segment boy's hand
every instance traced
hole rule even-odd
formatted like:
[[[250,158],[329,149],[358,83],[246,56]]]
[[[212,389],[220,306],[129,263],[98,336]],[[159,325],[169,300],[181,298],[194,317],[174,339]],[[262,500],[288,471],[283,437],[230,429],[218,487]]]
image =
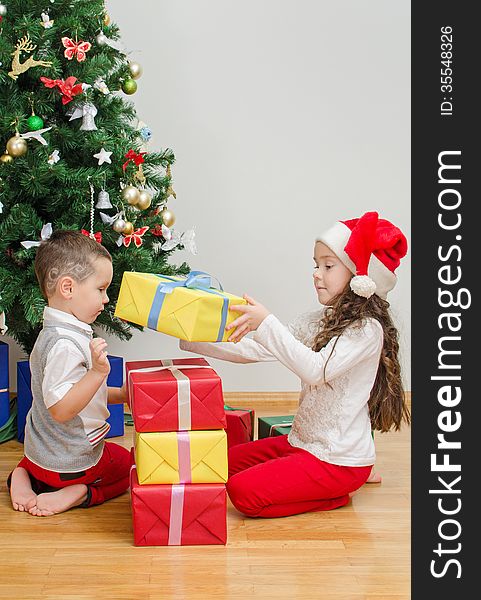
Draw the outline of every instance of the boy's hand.
[[[256,330],[263,321],[270,313],[268,309],[244,293],[244,298],[249,303],[246,305],[232,305],[229,310],[244,313],[227,326],[226,327],[226,331],[236,328],[235,330],[228,339],[228,341],[237,342],[241,340],[248,332]]]
[[[92,370],[95,371],[105,377],[110,373],[110,364],[107,358],[107,344],[105,340],[101,338],[96,338],[90,341],[90,348],[92,360]]]

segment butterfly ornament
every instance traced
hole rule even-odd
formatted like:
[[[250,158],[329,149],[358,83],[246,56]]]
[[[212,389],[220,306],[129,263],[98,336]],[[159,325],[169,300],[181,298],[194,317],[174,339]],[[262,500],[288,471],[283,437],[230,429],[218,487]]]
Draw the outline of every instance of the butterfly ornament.
[[[50,238],[52,234],[52,224],[47,222],[42,228],[40,236],[41,241],[31,241],[31,240],[22,241],[21,244],[24,248],[29,249],[33,247],[39,247],[42,240],[44,241]]]
[[[62,37],[62,43],[65,48],[64,55],[68,60],[72,60],[75,56],[78,62],[83,62],[86,58],[86,54],[91,48],[91,42],[79,41],[81,42],[74,41],[66,36]]]

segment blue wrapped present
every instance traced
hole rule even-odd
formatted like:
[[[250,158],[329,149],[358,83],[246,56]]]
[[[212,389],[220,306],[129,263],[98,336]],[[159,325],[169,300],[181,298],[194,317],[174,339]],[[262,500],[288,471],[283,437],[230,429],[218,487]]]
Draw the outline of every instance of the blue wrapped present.
[[[5,342],[0,342],[0,428],[8,421],[10,413],[9,404],[9,347]]]
[[[107,407],[110,413],[110,415],[107,420],[110,425],[110,429],[105,437],[108,438],[120,436],[124,435],[124,404],[108,404]]]
[[[31,373],[28,359],[27,360],[17,362],[17,437],[20,442],[24,442],[24,432],[27,414],[30,409],[32,404],[31,381]]]
[[[124,375],[124,362],[122,357],[116,356],[112,356],[108,355],[107,357],[109,361],[111,369],[109,375],[107,379],[107,385],[110,387],[122,387],[123,383]]]
[[[108,438],[120,436],[124,435],[124,404],[109,404],[107,405],[110,415],[107,421],[110,425],[110,429],[105,437]],[[111,368],[107,381],[107,385],[110,387],[122,387],[123,383],[124,368],[123,359],[122,357],[107,355]]]
[[[17,362],[17,437],[19,441],[24,442],[24,432],[27,414],[31,407],[32,402],[31,383],[31,374],[28,360]],[[106,438],[120,436],[124,435],[124,406],[121,404],[107,404],[111,416],[106,420],[111,426]],[[123,383],[123,357],[107,355],[111,366],[111,370],[107,380],[107,385],[111,387],[121,387]]]

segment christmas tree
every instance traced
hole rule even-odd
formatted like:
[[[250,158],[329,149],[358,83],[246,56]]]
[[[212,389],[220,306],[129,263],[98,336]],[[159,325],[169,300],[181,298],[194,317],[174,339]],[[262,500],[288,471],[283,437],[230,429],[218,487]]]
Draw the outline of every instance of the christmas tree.
[[[179,236],[172,228],[175,217],[166,204],[175,194],[172,187],[171,166],[175,157],[171,150],[149,151],[150,129],[137,118],[134,106],[127,98],[136,91],[142,67],[129,60],[120,40],[119,28],[112,23],[102,0],[56,0],[47,7],[44,0],[10,0],[0,5],[0,194],[0,328],[3,311],[11,335],[29,354],[40,329],[45,301],[38,288],[33,266],[37,245],[55,229],[81,230],[101,242],[113,256],[114,277],[109,291],[110,303],[96,322],[107,332],[124,339],[130,339],[132,326],[113,317],[123,271],[134,271],[174,275],[189,273],[188,265],[173,266],[167,261],[174,249],[188,247],[194,253],[193,231]]]

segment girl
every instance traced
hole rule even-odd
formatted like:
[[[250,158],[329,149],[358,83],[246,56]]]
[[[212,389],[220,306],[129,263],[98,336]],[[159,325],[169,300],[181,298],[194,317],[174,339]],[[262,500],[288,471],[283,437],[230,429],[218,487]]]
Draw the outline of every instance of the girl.
[[[300,404],[289,435],[268,438],[232,447],[229,452],[229,477],[227,488],[231,501],[240,512],[253,517],[279,517],[311,511],[328,510],[345,505],[352,493],[367,481],[375,461],[375,451],[371,430],[387,431],[399,429],[402,421],[409,423],[410,417],[403,395],[398,358],[398,335],[389,314],[386,296],[396,283],[395,270],[407,251],[407,242],[402,232],[390,222],[379,218],[377,212],[368,212],[358,219],[338,222],[315,241],[313,282],[322,309],[301,316],[286,328],[267,308],[247,296],[248,305],[230,307],[243,314],[228,326],[233,332],[228,340],[236,343],[180,343],[182,349],[229,361],[242,363],[278,360],[301,378]],[[253,339],[243,337],[254,330]]]

